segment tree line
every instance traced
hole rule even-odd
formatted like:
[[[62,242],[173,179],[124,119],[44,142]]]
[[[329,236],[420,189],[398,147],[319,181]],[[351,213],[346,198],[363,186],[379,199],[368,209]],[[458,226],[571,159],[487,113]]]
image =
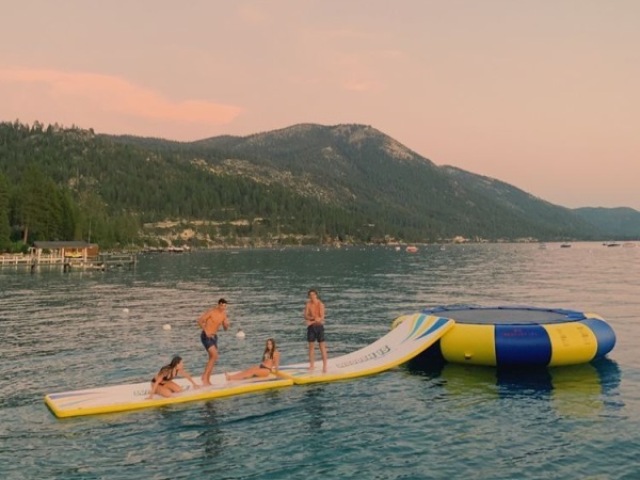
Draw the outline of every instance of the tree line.
[[[361,126],[331,127],[309,126],[295,135],[278,131],[250,137],[223,137],[188,143],[136,137],[96,135],[92,129],[16,122],[0,122],[0,250],[24,251],[36,240],[83,240],[97,243],[103,248],[157,243],[160,232],[147,226],[168,220],[199,226],[197,231],[214,242],[227,243],[248,238],[270,243],[327,242],[441,241],[457,236],[490,240],[525,238],[553,239],[586,238],[591,232],[566,210],[535,199],[516,189],[471,174],[455,175],[425,159],[399,160],[388,152],[389,137]],[[229,167],[229,159],[248,167],[242,171]],[[288,175],[288,183],[280,180]]]
[[[106,248],[151,242],[143,228],[143,224],[170,219],[189,220],[209,220],[218,225],[211,236],[228,237],[253,236],[272,239],[294,235],[310,236],[320,242],[335,238],[365,240],[381,233],[370,228],[371,220],[336,206],[325,205],[312,197],[299,195],[280,185],[267,183],[246,177],[213,172],[204,164],[192,162],[193,154],[180,147],[172,150],[147,148],[114,142],[87,130],[35,123],[31,126],[17,121],[0,123],[0,250],[24,251],[36,240],[87,240]],[[238,220],[249,220],[246,225]]]

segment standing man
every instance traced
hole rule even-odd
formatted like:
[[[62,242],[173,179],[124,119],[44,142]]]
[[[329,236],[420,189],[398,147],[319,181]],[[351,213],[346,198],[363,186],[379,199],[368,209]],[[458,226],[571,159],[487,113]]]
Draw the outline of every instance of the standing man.
[[[202,381],[203,385],[211,385],[210,381],[210,377],[212,373],[216,362],[218,358],[218,349],[217,345],[218,339],[217,333],[221,325],[225,331],[229,328],[229,322],[226,311],[227,301],[222,297],[218,302],[217,306],[208,310],[200,316],[197,322],[199,326],[202,330],[201,335],[201,341],[208,354],[208,361],[202,376]]]
[[[308,292],[308,300],[305,307],[304,314],[305,322],[307,326],[307,338],[309,350],[309,369],[314,370],[315,350],[315,342],[318,342],[323,364],[323,372],[326,373],[327,369],[327,350],[325,342],[324,326],[325,318],[325,310],[323,302],[319,298],[316,290],[310,289]]]

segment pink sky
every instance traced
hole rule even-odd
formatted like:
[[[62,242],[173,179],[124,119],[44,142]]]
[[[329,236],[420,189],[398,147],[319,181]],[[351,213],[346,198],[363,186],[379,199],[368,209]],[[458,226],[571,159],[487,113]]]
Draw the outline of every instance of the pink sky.
[[[0,28],[0,120],[75,125],[102,133],[129,134],[188,141],[225,134],[244,135],[305,123],[325,124],[360,123],[373,126],[439,165],[450,165],[505,181],[545,200],[568,207],[595,206],[640,208],[640,60],[640,2],[633,0],[405,0],[209,1],[115,0],[107,2],[24,0],[2,10]]]

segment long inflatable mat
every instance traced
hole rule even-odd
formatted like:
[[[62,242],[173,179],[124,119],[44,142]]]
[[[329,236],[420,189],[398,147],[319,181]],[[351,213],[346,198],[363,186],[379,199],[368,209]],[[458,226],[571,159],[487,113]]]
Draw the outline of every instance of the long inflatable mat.
[[[227,382],[223,374],[216,374],[211,377],[212,385],[195,389],[191,385],[186,379],[181,378],[173,380],[182,386],[184,390],[167,398],[155,395],[153,399],[148,399],[150,388],[150,382],[120,385],[56,393],[45,395],[45,402],[52,412],[59,418],[126,411],[186,402],[211,399],[288,386],[293,384],[292,380],[271,375],[265,378],[256,378],[231,382]]]
[[[419,313],[405,316],[389,333],[373,343],[357,351],[341,356],[329,359],[327,363],[327,371],[323,373],[321,360],[316,359],[313,371],[309,369],[309,363],[302,363],[285,366],[281,366],[278,375],[292,379],[295,384],[305,384],[341,380],[375,374],[392,368],[406,362],[431,346],[454,326],[455,321],[450,319],[427,315]]]

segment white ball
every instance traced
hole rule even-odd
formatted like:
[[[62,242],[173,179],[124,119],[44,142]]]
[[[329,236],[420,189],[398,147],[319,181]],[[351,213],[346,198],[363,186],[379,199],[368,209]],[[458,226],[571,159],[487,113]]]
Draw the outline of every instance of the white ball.
[[[236,337],[240,339],[244,339],[245,337],[245,332],[243,330],[239,330],[236,335]]]
[[[171,328],[172,328],[170,324],[164,324],[162,328],[164,329],[162,330],[171,330]]]

